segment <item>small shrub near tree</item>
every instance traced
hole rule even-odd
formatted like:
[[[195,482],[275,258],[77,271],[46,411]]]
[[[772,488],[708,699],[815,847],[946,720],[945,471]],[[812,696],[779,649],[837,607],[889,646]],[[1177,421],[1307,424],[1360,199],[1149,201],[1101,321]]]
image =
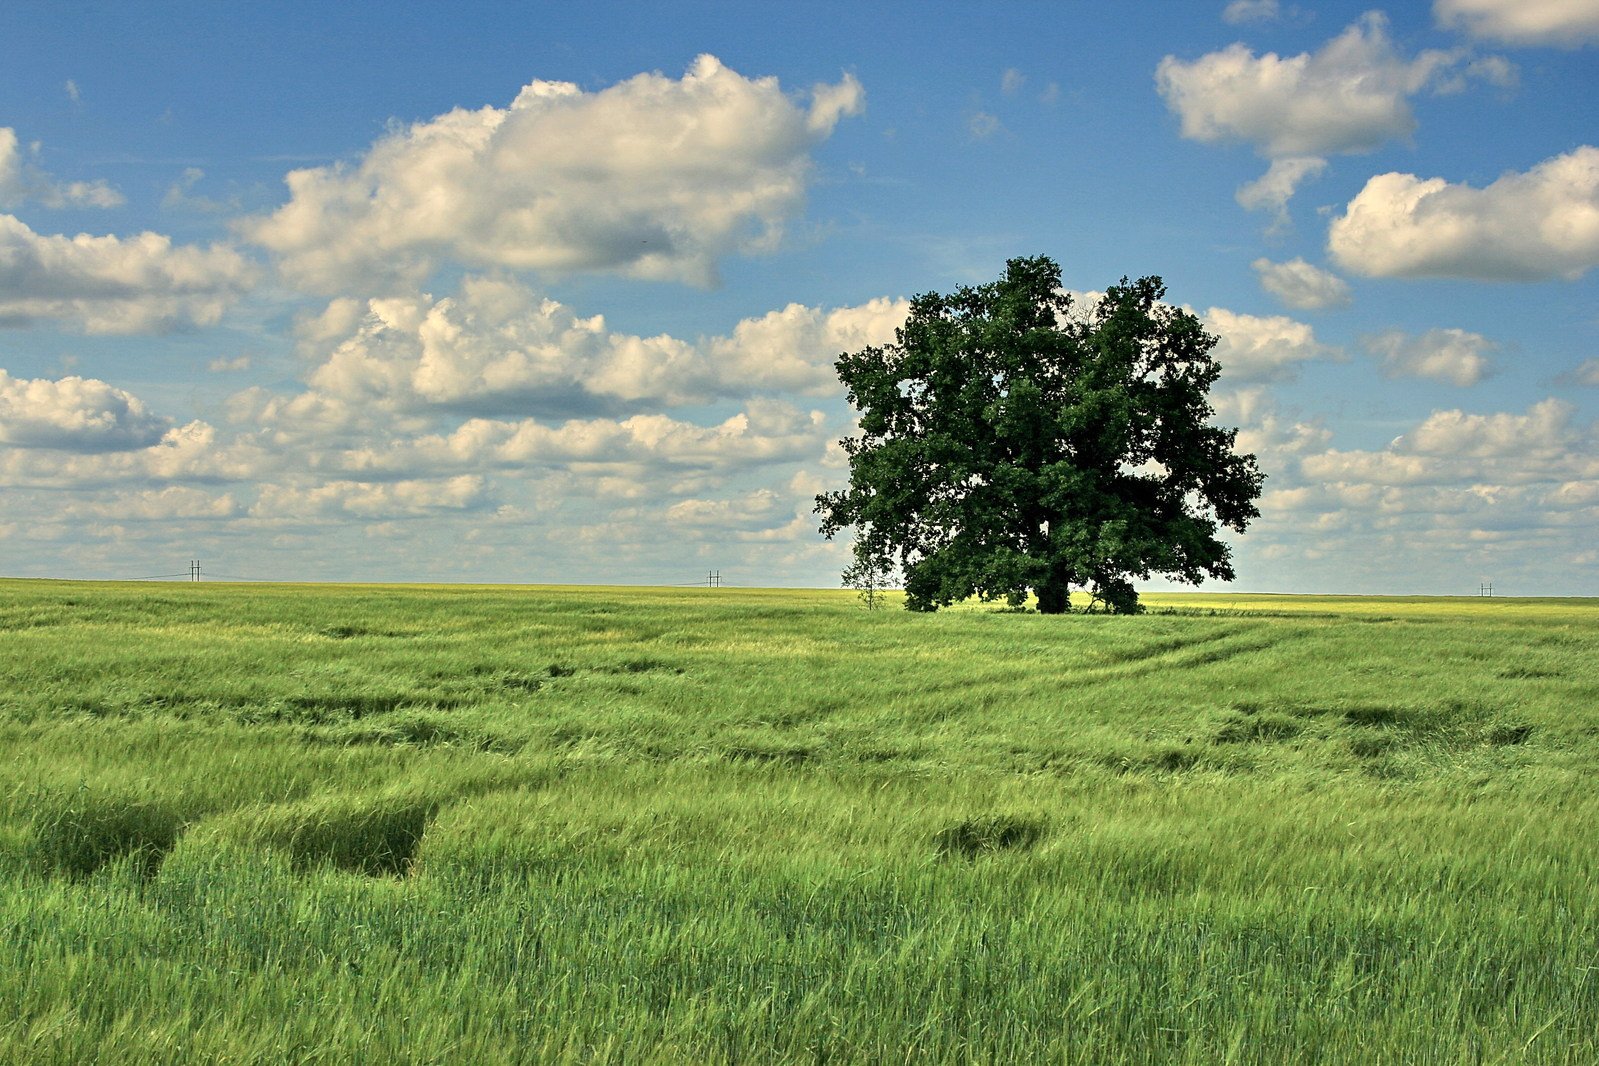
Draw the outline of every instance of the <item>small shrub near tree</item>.
[[[876,610],[886,605],[885,592],[894,586],[895,573],[892,563],[884,555],[871,551],[863,541],[857,541],[851,563],[842,573],[842,585],[857,591],[862,605],[868,610]]]

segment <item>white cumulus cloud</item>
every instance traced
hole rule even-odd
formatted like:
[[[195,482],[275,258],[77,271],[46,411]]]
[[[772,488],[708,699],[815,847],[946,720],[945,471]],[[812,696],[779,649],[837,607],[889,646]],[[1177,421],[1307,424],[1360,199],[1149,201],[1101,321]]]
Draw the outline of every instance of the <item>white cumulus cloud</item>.
[[[1298,257],[1280,264],[1263,257],[1255,260],[1251,265],[1259,276],[1262,287],[1291,308],[1310,310],[1344,307],[1351,302],[1349,285],[1342,279]]]
[[[421,281],[440,260],[449,257],[474,267],[614,272],[644,278],[711,284],[721,255],[770,249],[803,202],[814,149],[844,116],[861,112],[865,93],[853,76],[811,89],[808,107],[794,101],[772,77],[749,79],[703,54],[680,80],[646,73],[594,93],[565,82],[534,81],[506,108],[457,109],[380,139],[357,164],[295,170],[287,176],[290,200],[274,214],[244,223],[244,233],[276,254],[287,278],[315,290],[356,292]]]
[[[1456,457],[1531,460],[1569,458],[1577,435],[1572,424],[1575,408],[1567,402],[1551,398],[1534,405],[1523,414],[1500,412],[1484,415],[1452,410],[1434,412],[1414,430],[1394,442],[1393,449],[1403,453],[1451,458]]]
[[[228,306],[253,283],[257,272],[252,264],[230,247],[174,245],[169,237],[148,231],[128,238],[82,234],[72,237],[38,234],[14,216],[0,214],[0,324],[24,325],[39,321],[60,321],[92,333],[108,334],[162,332],[185,326],[214,324]]]
[[[1326,168],[1327,160],[1314,156],[1291,156],[1274,160],[1262,177],[1239,187],[1235,194],[1236,201],[1247,210],[1262,210],[1272,213],[1274,229],[1284,229],[1288,223],[1287,205],[1303,181],[1321,174]]]
[[[1518,45],[1549,45],[1572,46],[1599,40],[1599,4],[1591,0],[1434,0],[1434,16],[1441,26],[1463,30],[1473,36]]]
[[[1482,189],[1397,172],[1373,176],[1329,228],[1328,249],[1344,269],[1369,276],[1470,278],[1492,280],[1576,279],[1599,262],[1599,148],[1584,146],[1542,162],[1525,173],[1509,173]]]
[[[1188,63],[1168,54],[1159,64],[1156,76],[1158,90],[1180,118],[1183,137],[1206,142],[1239,141],[1250,143],[1269,158],[1369,151],[1388,140],[1407,137],[1417,125],[1408,98],[1430,87],[1468,59],[1465,51],[1424,51],[1411,60],[1400,55],[1388,37],[1386,17],[1371,11],[1315,52],[1283,57],[1271,52],[1258,56],[1239,42]]]
[[[1245,208],[1271,211],[1281,227],[1289,200],[1300,182],[1320,172],[1326,155],[1369,152],[1387,141],[1409,137],[1417,125],[1409,99],[1425,91],[1458,92],[1472,78],[1503,84],[1514,78],[1514,68],[1500,57],[1474,58],[1469,49],[1427,50],[1406,59],[1390,41],[1386,17],[1376,11],[1367,13],[1318,50],[1285,57],[1269,52],[1259,56],[1240,42],[1188,62],[1167,54],[1157,66],[1156,84],[1169,109],[1179,117],[1182,137],[1203,142],[1246,142],[1274,164],[1265,176],[1238,189],[1237,198]]]
[[[1492,365],[1489,355],[1498,349],[1498,345],[1482,335],[1464,329],[1430,329],[1421,335],[1411,335],[1398,330],[1390,330],[1362,338],[1362,345],[1367,352],[1378,358],[1387,377],[1421,377],[1445,382],[1464,387],[1476,384],[1491,372]]]
[[[665,509],[664,518],[673,526],[712,530],[763,531],[793,517],[793,501],[770,489],[765,488],[728,499],[709,499],[691,498],[678,501]]]
[[[15,378],[0,369],[0,444],[18,447],[58,449],[79,452],[105,452],[146,448],[158,442],[171,426],[171,421],[151,413],[139,398],[104,381],[71,376],[56,380]]]
[[[1222,366],[1224,381],[1234,384],[1288,379],[1293,376],[1300,364],[1315,359],[1337,359],[1340,354],[1337,348],[1318,342],[1311,326],[1283,316],[1254,316],[1212,306],[1200,317],[1205,328],[1220,339],[1212,353]]]

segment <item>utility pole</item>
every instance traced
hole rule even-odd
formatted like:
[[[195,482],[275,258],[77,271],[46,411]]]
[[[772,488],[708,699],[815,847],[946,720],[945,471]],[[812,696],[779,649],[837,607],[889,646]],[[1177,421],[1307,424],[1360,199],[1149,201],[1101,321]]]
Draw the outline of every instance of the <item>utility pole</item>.
[[[196,582],[200,581],[201,563],[197,560],[191,560],[190,565],[190,575],[191,581]]]
[[[719,588],[721,587],[719,570],[712,571],[708,570],[707,574],[706,583],[706,588]]]
[[[1479,596],[1484,597],[1493,597],[1493,586],[1491,582],[1481,584]]]

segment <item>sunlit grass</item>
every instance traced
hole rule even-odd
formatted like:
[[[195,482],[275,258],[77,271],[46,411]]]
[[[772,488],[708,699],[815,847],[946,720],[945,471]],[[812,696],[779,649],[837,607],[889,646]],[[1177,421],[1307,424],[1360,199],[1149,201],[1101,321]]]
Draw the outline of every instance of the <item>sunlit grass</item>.
[[[1599,630],[1593,601],[1148,595],[1149,615],[1038,617],[970,606],[929,616],[861,610],[848,592],[343,586],[100,585],[25,581],[0,584],[0,1061],[22,1062],[279,1061],[883,1061],[1588,1063],[1599,1060]]]

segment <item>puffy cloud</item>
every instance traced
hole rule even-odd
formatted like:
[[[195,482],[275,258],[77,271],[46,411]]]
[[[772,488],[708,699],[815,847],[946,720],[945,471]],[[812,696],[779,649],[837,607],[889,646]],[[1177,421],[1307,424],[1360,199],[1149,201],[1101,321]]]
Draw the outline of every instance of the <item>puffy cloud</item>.
[[[146,232],[133,237],[40,235],[12,215],[0,215],[0,324],[23,325],[42,320],[66,321],[92,333],[160,332],[186,325],[214,325],[226,307],[255,280],[255,268],[234,250],[225,246],[174,246],[167,236]]]
[[[1599,357],[1586,359],[1571,374],[1571,379],[1582,385],[1599,387]]]
[[[1293,376],[1300,364],[1313,359],[1336,359],[1340,354],[1336,348],[1318,342],[1310,325],[1282,316],[1253,316],[1213,307],[1200,316],[1205,327],[1220,339],[1212,352],[1223,368],[1223,381],[1231,383],[1282,380]]]
[[[1167,54],[1156,68],[1157,89],[1180,121],[1182,137],[1205,142],[1243,141],[1274,162],[1266,174],[1236,191],[1239,204],[1247,209],[1271,211],[1276,229],[1287,223],[1287,206],[1300,182],[1321,172],[1327,154],[1368,152],[1389,140],[1407,138],[1417,126],[1409,98],[1423,92],[1458,92],[1473,78],[1503,85],[1514,79],[1514,68],[1500,57],[1474,58],[1468,49],[1424,51],[1406,60],[1389,40],[1386,18],[1379,12],[1368,12],[1316,52],[1284,57],[1272,52],[1257,56],[1241,42],[1188,62]],[[1232,4],[1227,13],[1242,15],[1262,10],[1261,4]]]
[[[243,515],[243,508],[231,493],[216,495],[198,488],[175,485],[160,489],[114,494],[108,498],[91,500],[70,504],[59,512],[62,517],[74,519],[106,519],[122,521],[166,521],[188,519],[229,519]]]
[[[447,435],[431,435],[348,451],[336,460],[339,468],[350,473],[376,474],[423,470],[434,473],[489,467],[509,468],[548,467],[641,474],[677,468],[728,470],[798,460],[820,453],[828,436],[826,418],[819,412],[805,412],[778,401],[750,401],[745,410],[709,427],[659,414],[642,414],[623,419],[576,419],[553,425],[530,419],[515,421],[471,419]]]
[[[1525,173],[1510,173],[1483,188],[1451,184],[1440,178],[1422,180],[1411,174],[1385,173],[1372,178],[1329,228],[1328,248],[1344,268],[1369,276],[1469,278],[1495,280],[1575,279],[1599,262],[1599,148],[1584,146],[1545,161]]]
[[[579,417],[648,404],[702,404],[721,398],[775,392],[826,395],[840,390],[832,364],[840,352],[890,340],[909,312],[906,302],[878,298],[856,307],[825,310],[796,304],[738,323],[729,335],[687,341],[664,334],[648,337],[610,331],[601,315],[585,317],[513,280],[468,276],[455,296],[373,299],[362,306],[336,301],[324,314],[302,324],[302,337],[332,352],[308,379],[323,401],[315,408],[324,417],[375,404],[404,409],[447,407],[489,413],[524,412],[546,416]],[[256,410],[259,417],[293,413],[282,402]],[[300,400],[298,413],[311,414],[311,400]]]
[[[659,511],[659,520],[672,528],[681,539],[693,543],[744,544],[748,545],[782,543],[810,549],[817,547],[816,523],[811,511],[817,489],[804,490],[800,487],[806,476],[800,473],[780,490],[764,487],[711,498],[696,496],[680,499]],[[707,486],[716,492],[723,487]]]
[[[1274,229],[1281,229],[1288,224],[1287,204],[1303,180],[1320,175],[1326,168],[1326,160],[1316,156],[1292,156],[1273,160],[1265,176],[1240,186],[1235,195],[1236,202],[1247,210],[1263,210],[1272,213]]]
[[[770,489],[760,489],[731,499],[706,499],[692,498],[679,501],[666,508],[664,517],[672,526],[746,531],[770,529],[775,523],[790,520],[793,516],[792,502]]]
[[[828,310],[796,304],[738,323],[730,336],[713,338],[704,344],[719,379],[729,382],[738,390],[792,391],[810,395],[827,395],[840,389],[833,363],[841,353],[890,342],[909,314],[908,300],[877,297],[859,305]]]
[[[322,291],[368,291],[400,281],[419,283],[444,256],[478,267],[616,272],[636,277],[711,283],[722,254],[771,248],[804,199],[812,148],[827,137],[841,118],[861,112],[865,93],[853,77],[811,89],[809,107],[798,106],[772,78],[747,79],[704,54],[680,80],[645,73],[595,93],[564,82],[534,81],[506,108],[459,109],[398,131],[377,142],[357,164],[296,170],[287,175],[290,201],[272,215],[245,223],[248,237],[278,254],[284,274],[298,283]]]
[[[1378,483],[1388,485],[1407,484],[1440,477],[1437,465],[1420,456],[1400,455],[1392,452],[1348,451],[1330,450],[1322,454],[1306,457],[1301,464],[1301,471],[1308,478],[1333,482]]]
[[[170,427],[171,422],[150,412],[139,398],[99,380],[73,376],[56,380],[14,378],[0,369],[0,443],[14,447],[47,448],[81,452],[103,452],[145,448],[158,442]]]
[[[1453,410],[1435,412],[1409,434],[1395,440],[1393,450],[1409,454],[1448,457],[1506,458],[1530,461],[1558,459],[1569,455],[1578,434],[1571,422],[1576,409],[1570,404],[1554,398],[1532,405],[1525,414],[1498,413],[1479,415]]]
[[[461,475],[444,479],[416,479],[384,482],[332,481],[312,486],[268,485],[263,487],[249,513],[252,518],[281,522],[301,522],[318,519],[358,518],[371,520],[401,518],[480,509],[490,504],[484,478],[474,475]]]
[[[1362,346],[1381,361],[1384,374],[1390,377],[1424,377],[1464,387],[1476,384],[1491,372],[1490,354],[1500,347],[1480,334],[1458,329],[1432,329],[1421,335],[1410,335],[1398,330],[1391,330],[1362,338]]]
[[[122,195],[103,181],[59,182],[24,158],[14,129],[0,126],[0,208],[14,208],[29,200],[51,208],[82,206],[106,208],[118,206],[125,202]]]
[[[1332,432],[1319,422],[1286,419],[1273,412],[1263,416],[1253,425],[1240,427],[1236,440],[1238,450],[1258,456],[1271,468],[1288,458],[1321,452],[1332,439]]]
[[[1246,141],[1270,158],[1370,151],[1387,140],[1407,137],[1417,125],[1407,98],[1430,87],[1435,88],[1469,58],[1464,51],[1426,51],[1409,60],[1400,56],[1387,36],[1387,20],[1379,13],[1371,11],[1318,51],[1283,58],[1271,52],[1258,57],[1240,42],[1187,63],[1169,54],[1158,64],[1156,85],[1170,108],[1180,116],[1182,136],[1206,142]]]
[[[1251,265],[1259,276],[1262,287],[1290,307],[1309,310],[1345,307],[1350,303],[1350,288],[1344,280],[1299,258],[1282,263],[1276,263],[1263,257],[1255,260]]]
[[[1589,0],[1434,0],[1433,12],[1439,25],[1463,30],[1473,36],[1522,45],[1545,44],[1574,46],[1599,39],[1599,5]]]

